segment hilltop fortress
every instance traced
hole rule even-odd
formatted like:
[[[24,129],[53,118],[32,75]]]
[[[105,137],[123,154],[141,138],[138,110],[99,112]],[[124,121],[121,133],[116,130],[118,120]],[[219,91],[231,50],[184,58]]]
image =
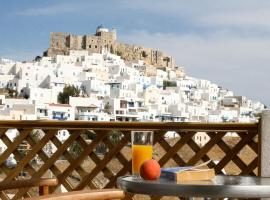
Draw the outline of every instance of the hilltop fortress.
[[[50,46],[47,51],[44,52],[44,56],[69,55],[69,50],[86,50],[90,53],[100,53],[105,50],[118,55],[123,59],[127,61],[138,60],[142,60],[148,65],[152,65],[158,67],[166,67],[175,68],[175,63],[174,58],[160,51],[151,48],[147,48],[142,46],[119,43],[117,39],[116,29],[113,28],[111,31],[101,25],[97,27],[95,35],[76,35],[68,33],[56,32],[52,32],[50,35]]]

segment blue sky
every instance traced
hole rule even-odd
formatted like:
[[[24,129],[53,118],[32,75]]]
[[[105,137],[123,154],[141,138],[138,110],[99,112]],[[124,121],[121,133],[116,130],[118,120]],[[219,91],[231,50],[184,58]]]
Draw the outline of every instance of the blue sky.
[[[42,53],[49,45],[49,32],[70,32],[78,34],[92,34],[100,23],[109,28],[116,27],[119,41],[138,44],[156,48],[164,51],[176,57],[177,64],[184,67],[188,75],[212,81],[223,87],[234,91],[236,95],[243,95],[254,100],[258,100],[269,106],[270,98],[270,0],[218,0],[206,0],[202,1],[194,0],[185,1],[181,0],[138,0],[134,1],[120,0],[48,0],[44,1],[40,0],[0,0],[0,57],[9,58],[17,60],[29,60]]]

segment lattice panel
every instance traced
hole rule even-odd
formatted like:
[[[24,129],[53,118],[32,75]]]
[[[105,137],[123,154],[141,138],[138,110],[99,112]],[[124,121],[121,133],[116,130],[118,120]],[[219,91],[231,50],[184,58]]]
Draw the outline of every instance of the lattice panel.
[[[130,140],[131,130],[122,129],[82,129],[78,130],[74,129],[65,129],[69,135],[65,140],[61,141],[59,134],[59,129],[47,129],[21,128],[13,130],[18,134],[13,140],[8,129],[0,129],[0,141],[4,144],[0,145],[7,148],[1,152],[0,159],[0,176],[2,180],[11,180],[27,178],[36,178],[40,177],[47,178],[54,177],[59,180],[59,186],[50,188],[51,192],[57,193],[64,188],[69,191],[83,189],[110,188],[115,187],[117,177],[131,173],[131,155]],[[153,157],[158,160],[162,167],[193,165],[210,160],[208,167],[213,167],[217,173],[257,175],[258,167],[258,132],[253,130],[246,130],[234,131],[235,137],[227,137],[225,130],[212,131],[205,131],[205,135],[209,137],[209,141],[204,145],[200,145],[194,141],[197,131],[193,130],[170,130],[175,132],[176,137],[172,138],[165,137],[168,130],[160,130],[154,130],[154,153]],[[30,188],[25,188],[14,191],[2,191],[0,194],[0,199],[19,199],[23,197],[29,197],[37,194],[36,189]],[[13,166],[8,165],[6,161],[12,154],[17,164]],[[128,199],[134,198],[138,200],[138,196],[128,195]],[[151,199],[159,199],[162,197],[151,197]]]

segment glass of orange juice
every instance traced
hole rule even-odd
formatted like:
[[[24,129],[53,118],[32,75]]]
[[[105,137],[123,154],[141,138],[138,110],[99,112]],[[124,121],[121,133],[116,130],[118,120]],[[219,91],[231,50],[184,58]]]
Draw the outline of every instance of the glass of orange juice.
[[[152,148],[153,142],[153,131],[132,131],[131,135],[132,149],[132,174],[135,175],[139,175],[140,167],[146,159],[147,160],[152,159],[153,147]]]

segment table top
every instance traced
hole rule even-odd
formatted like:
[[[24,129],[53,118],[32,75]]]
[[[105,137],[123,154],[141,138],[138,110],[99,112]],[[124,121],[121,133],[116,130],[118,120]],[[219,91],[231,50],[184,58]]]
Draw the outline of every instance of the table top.
[[[217,198],[222,197],[237,198],[257,198],[270,197],[270,178],[266,178],[251,176],[236,176],[216,175],[214,179],[210,181],[193,181],[178,183],[174,181],[163,178],[153,181],[148,181],[136,176],[122,176],[117,179],[117,185],[122,189],[127,192],[139,194],[169,196],[192,197],[208,197]]]

